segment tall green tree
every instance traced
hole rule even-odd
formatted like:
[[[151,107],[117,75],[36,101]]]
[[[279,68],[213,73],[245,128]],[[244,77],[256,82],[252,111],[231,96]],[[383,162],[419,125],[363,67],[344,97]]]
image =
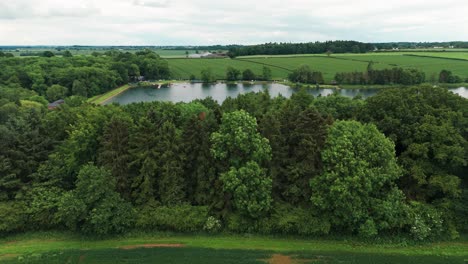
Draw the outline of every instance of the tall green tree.
[[[350,232],[357,232],[365,236],[373,236],[384,230],[402,227],[405,222],[405,214],[404,195],[396,186],[396,181],[401,175],[401,170],[396,161],[394,144],[381,133],[377,129],[374,125],[363,125],[355,121],[337,121],[331,128],[327,139],[326,148],[321,152],[324,165],[324,173],[312,179],[310,183],[312,191],[311,202],[321,216],[329,219],[335,229]]]
[[[224,190],[229,194],[227,203],[232,202],[237,210],[250,217],[256,218],[268,212],[271,206],[271,179],[265,175],[264,170],[261,166],[271,159],[271,148],[267,139],[262,137],[258,132],[256,119],[250,116],[247,112],[242,110],[224,114],[219,131],[212,134],[211,139],[213,144],[212,149],[213,156],[231,168],[229,170],[221,174],[220,178],[223,183]]]
[[[115,181],[109,171],[92,165],[86,165],[81,168],[77,178],[76,189],[65,193],[60,200],[58,208],[57,217],[64,225],[71,229],[85,233],[101,235],[120,233],[133,225],[134,211],[130,204],[124,201],[115,190]]]
[[[130,149],[130,136],[133,131],[133,120],[127,115],[122,115],[118,116],[113,116],[109,122],[105,125],[102,138],[100,142],[101,146],[99,150],[98,161],[100,165],[108,169],[116,180],[116,189],[124,198],[129,199],[130,197],[131,185],[131,181],[129,168],[129,164],[131,160]]]
[[[228,66],[226,70],[226,80],[229,81],[236,81],[238,80],[241,73],[238,69],[232,68],[234,67]]]

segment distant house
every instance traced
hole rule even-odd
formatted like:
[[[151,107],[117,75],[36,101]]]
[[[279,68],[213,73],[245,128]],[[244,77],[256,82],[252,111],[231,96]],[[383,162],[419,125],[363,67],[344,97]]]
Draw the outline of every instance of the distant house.
[[[203,52],[205,53],[197,54],[191,54],[187,57],[192,58],[223,58],[227,57],[227,54],[223,53],[217,53]]]
[[[60,105],[64,103],[64,101],[65,100],[62,99],[58,100],[49,104],[48,105],[48,109],[51,110],[55,109],[60,106]]]

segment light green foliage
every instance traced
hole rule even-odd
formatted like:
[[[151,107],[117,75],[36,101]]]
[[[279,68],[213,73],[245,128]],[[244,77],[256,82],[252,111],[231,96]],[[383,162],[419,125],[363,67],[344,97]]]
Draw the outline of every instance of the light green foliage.
[[[332,116],[336,120],[346,120],[355,119],[359,113],[365,105],[365,100],[358,98],[353,98],[353,99],[343,96],[336,94],[330,96],[316,97],[312,104],[320,113],[324,115],[328,115]]]
[[[31,229],[52,228],[58,225],[57,220],[55,215],[58,209],[58,204],[61,199],[63,194],[63,190],[59,188],[53,187],[47,187],[35,186],[28,194],[27,200],[29,201],[28,205],[27,212],[29,216],[28,222],[31,223]]]
[[[322,152],[322,158],[324,165],[324,170],[323,174],[311,180],[312,195],[311,200],[313,205],[325,218],[329,218],[333,226],[342,228],[351,232],[360,231],[361,235],[368,236],[376,235],[380,231],[399,227],[401,218],[391,219],[394,215],[404,216],[404,195],[395,187],[395,182],[401,175],[401,171],[396,162],[393,143],[380,133],[374,125],[363,125],[355,121],[338,121],[331,127],[325,148]]]
[[[65,193],[62,197],[59,203],[57,215],[58,220],[70,229],[92,234],[103,235],[114,233],[120,233],[133,225],[134,212],[130,204],[124,201],[115,190],[115,181],[107,170],[90,165],[85,165],[81,169],[76,182],[76,189]]]
[[[52,102],[53,101],[55,101],[59,99],[64,99],[66,96],[68,92],[67,88],[60,85],[53,85],[49,87],[46,92],[48,100]]]
[[[221,221],[212,216],[209,216],[207,219],[205,224],[203,228],[206,231],[211,233],[218,232],[221,228]]]
[[[224,114],[219,131],[212,134],[211,139],[213,144],[212,148],[212,152],[215,158],[222,161],[230,167],[229,171],[222,174],[220,178],[224,185],[223,189],[232,195],[232,200],[237,209],[247,215],[254,218],[258,217],[265,213],[270,209],[271,200],[271,179],[265,176],[263,169],[259,165],[271,159],[271,148],[267,139],[262,137],[257,131],[256,119],[250,116],[247,112],[242,110]]]
[[[416,202],[411,202],[411,215],[410,232],[415,240],[424,240],[428,238],[432,238],[440,236],[443,231],[447,229],[446,223],[444,223],[442,213],[435,208],[433,206]]]
[[[246,111],[241,110],[230,113],[225,113],[223,116],[221,125],[219,131],[212,134],[211,139],[213,143],[212,152],[215,158],[225,162],[231,166],[238,168],[250,161],[254,161],[260,164],[265,161],[271,159],[271,148],[267,139],[262,137],[257,131],[257,124],[256,119],[249,115]]]
[[[223,187],[225,191],[233,194],[233,202],[236,208],[241,212],[254,218],[257,218],[263,215],[270,210],[272,201],[271,194],[272,184],[272,180],[265,175],[265,171],[255,162],[251,161],[244,166],[237,169],[233,167],[227,172],[222,174],[220,178],[224,185]]]
[[[191,103],[187,103],[177,104],[177,106],[180,110],[180,115],[181,123],[185,124],[185,123],[194,118],[198,118],[200,114],[209,112],[208,108],[199,102],[189,102]]]

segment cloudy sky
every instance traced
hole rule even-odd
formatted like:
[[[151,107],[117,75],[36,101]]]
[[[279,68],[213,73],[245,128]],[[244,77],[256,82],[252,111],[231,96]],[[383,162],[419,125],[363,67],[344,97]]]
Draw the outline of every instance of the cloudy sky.
[[[21,0],[0,0],[0,45],[194,45],[227,44],[252,44],[268,42],[301,42],[343,39],[370,42],[411,41],[435,41],[468,40],[468,0],[270,0],[237,0],[233,1],[211,0]]]

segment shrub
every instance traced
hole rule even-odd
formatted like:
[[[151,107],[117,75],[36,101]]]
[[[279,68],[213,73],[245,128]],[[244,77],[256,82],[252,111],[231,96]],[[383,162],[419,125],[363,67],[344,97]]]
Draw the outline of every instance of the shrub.
[[[4,233],[16,231],[25,229],[26,216],[25,211],[26,207],[23,203],[15,202],[0,202],[0,233]]]
[[[430,205],[416,202],[411,202],[411,223],[410,232],[414,239],[419,240],[424,240],[441,236],[445,230],[444,226],[444,222],[442,218],[442,214],[437,209]]]
[[[218,232],[221,228],[221,221],[212,216],[209,216],[207,219],[203,229],[206,231],[211,232]]]
[[[179,205],[170,207],[164,206],[158,206],[154,204],[149,204],[139,210],[136,222],[136,227],[141,229],[148,230],[171,231],[190,232],[203,230],[208,218],[208,207],[204,206]]]

